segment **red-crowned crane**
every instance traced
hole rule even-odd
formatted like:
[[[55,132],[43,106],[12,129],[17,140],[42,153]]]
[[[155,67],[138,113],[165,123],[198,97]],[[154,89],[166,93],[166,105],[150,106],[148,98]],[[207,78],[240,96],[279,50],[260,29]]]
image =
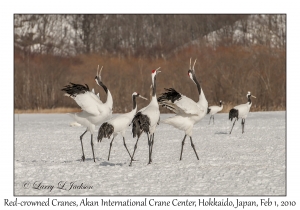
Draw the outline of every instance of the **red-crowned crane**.
[[[103,83],[101,79],[101,73],[103,66],[99,73],[99,65],[98,67],[97,74],[95,78],[96,83],[103,88],[107,95],[107,99],[105,103],[100,100],[99,96],[94,93],[95,92],[90,91],[88,85],[84,85],[71,83],[65,86],[62,90],[66,92],[65,95],[70,97],[75,100],[78,105],[80,106],[83,111],[82,112],[69,114],[76,122],[81,124],[82,126],[86,127],[86,131],[80,136],[81,145],[82,149],[82,161],[85,161],[85,157],[83,147],[82,139],[85,133],[89,131],[91,135],[91,144],[93,155],[94,163],[95,159],[93,143],[93,134],[96,130],[95,131],[95,126],[99,125],[111,117],[112,113],[113,100],[110,92],[107,88]]]
[[[123,143],[131,159],[131,155],[126,145],[125,140],[125,133],[127,128],[131,123],[133,118],[136,113],[137,109],[136,97],[139,97],[143,99],[148,100],[148,99],[142,96],[138,93],[134,92],[132,95],[133,106],[132,111],[129,112],[124,114],[121,114],[114,118],[102,124],[100,128],[99,127],[98,135],[97,140],[98,138],[98,142],[101,142],[103,138],[110,138],[111,135],[113,135],[110,145],[108,157],[108,161],[109,161],[112,144],[114,140],[114,139],[119,133],[123,138]]]
[[[193,149],[198,160],[199,158],[192,140],[192,134],[193,126],[203,118],[207,114],[208,103],[206,99],[203,91],[196,77],[194,66],[195,68],[196,59],[192,68],[191,66],[191,58],[190,60],[190,67],[188,71],[188,74],[191,80],[196,84],[199,95],[199,101],[195,102],[191,99],[173,89],[174,88],[164,89],[167,91],[161,95],[158,99],[159,104],[173,111],[176,115],[161,121],[162,122],[173,126],[176,128],[185,132],[185,135],[182,141],[180,160],[182,160],[182,156],[183,148],[185,142],[186,136],[189,136],[190,138],[191,145]]]
[[[149,160],[148,164],[152,163],[152,152],[154,141],[154,134],[155,130],[160,118],[160,114],[159,107],[156,95],[156,77],[159,72],[160,67],[152,71],[151,75],[152,83],[152,97],[151,101],[148,106],[145,107],[138,111],[136,115],[134,117],[132,121],[132,128],[133,138],[137,137],[137,139],[131,159],[130,165],[131,167],[135,152],[137,148],[138,141],[142,133],[144,132],[147,134],[149,150]]]
[[[213,120],[213,125],[214,123],[214,115],[218,112],[220,112],[223,108],[224,101],[223,103],[222,100],[220,100],[219,105],[220,106],[210,106],[208,109],[207,114],[210,114],[210,118],[209,123],[209,125],[212,117]]]
[[[245,104],[238,105],[231,109],[229,113],[229,119],[232,121],[233,118],[235,118],[233,125],[230,132],[231,135],[231,133],[237,119],[242,118],[242,123],[241,121],[242,127],[242,133],[244,133],[244,129],[245,121],[250,110],[250,108],[252,104],[251,97],[256,98],[255,96],[251,95],[250,91],[249,90],[246,96],[248,100],[249,101]]]

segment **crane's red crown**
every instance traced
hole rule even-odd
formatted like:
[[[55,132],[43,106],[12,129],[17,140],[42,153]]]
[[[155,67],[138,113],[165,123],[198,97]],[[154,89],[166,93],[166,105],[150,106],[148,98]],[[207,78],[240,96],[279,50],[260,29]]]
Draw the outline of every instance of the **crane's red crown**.
[[[156,71],[157,70],[152,70],[152,73],[155,73]]]

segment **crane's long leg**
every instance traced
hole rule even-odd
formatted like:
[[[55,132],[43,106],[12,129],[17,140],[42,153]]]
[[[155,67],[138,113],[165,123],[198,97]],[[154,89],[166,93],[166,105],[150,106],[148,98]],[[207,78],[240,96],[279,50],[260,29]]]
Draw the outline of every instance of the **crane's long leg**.
[[[214,123],[214,114],[213,116],[213,125]]]
[[[82,150],[82,155],[83,153],[82,157],[82,161],[85,161],[85,158],[83,146],[82,139],[84,135],[87,131],[87,129],[80,137],[81,144]]]
[[[150,152],[150,156],[149,163],[148,164],[152,163],[152,155],[154,140],[154,132],[150,137],[151,147]]]
[[[244,133],[244,131],[245,119],[242,119],[242,124],[241,122],[242,126],[242,133]]]
[[[210,118],[209,123],[210,124],[212,116],[211,114]]]
[[[95,161],[94,149],[93,144],[94,146],[93,141],[93,134],[91,134],[91,144],[93,155],[94,163]]]
[[[180,160],[182,160],[182,156],[183,148],[186,136],[186,134],[183,139],[182,144],[181,151]]]
[[[151,140],[151,136],[152,136],[151,134],[149,139],[149,133],[147,132],[148,143],[149,149],[149,160],[148,164],[150,164],[151,160],[150,162],[151,158],[151,143],[152,145]]]
[[[230,133],[231,135],[231,133],[236,121],[236,117],[235,120],[231,129]]]
[[[123,136],[123,143],[130,157],[131,159],[132,157],[127,147],[125,142],[125,138]]]
[[[152,154],[154,142],[154,133],[151,135],[153,135],[152,138],[151,151],[151,163],[152,161]]]
[[[190,137],[191,145],[195,153],[198,160],[199,160],[199,158],[194,145],[192,139],[191,135]]]
[[[109,161],[111,149],[113,141],[115,137],[113,137],[111,142],[110,145],[108,157],[108,161]]]
[[[132,166],[132,163],[136,149],[137,149],[137,145],[139,138],[138,136],[136,143],[134,147],[134,149],[133,153],[131,157],[131,161],[129,165],[130,166]]]

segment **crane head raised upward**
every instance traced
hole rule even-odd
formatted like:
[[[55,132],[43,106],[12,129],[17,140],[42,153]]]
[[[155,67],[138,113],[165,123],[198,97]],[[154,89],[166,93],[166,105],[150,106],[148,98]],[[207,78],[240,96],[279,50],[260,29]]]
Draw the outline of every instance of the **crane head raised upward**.
[[[192,67],[192,58],[190,58],[190,64],[188,72],[188,74],[190,78],[191,80],[192,78],[192,81],[196,84],[198,84],[194,81],[198,79],[196,79],[195,71],[195,67],[194,69],[196,62],[197,59],[196,58]]]
[[[103,67],[103,65],[101,68],[99,73],[99,66],[98,64],[97,71],[97,75],[96,73],[95,79],[96,83],[100,86],[101,81],[102,83],[101,78],[101,74]]]
[[[154,79],[157,74],[161,72],[162,71],[157,71],[161,68],[160,67],[156,68],[158,69],[152,70],[151,76],[152,78],[152,83],[154,87]]]
[[[192,70],[188,70],[188,75],[193,81],[193,75]]]
[[[196,84],[195,79],[195,74],[192,70],[188,70],[188,75],[192,81]]]

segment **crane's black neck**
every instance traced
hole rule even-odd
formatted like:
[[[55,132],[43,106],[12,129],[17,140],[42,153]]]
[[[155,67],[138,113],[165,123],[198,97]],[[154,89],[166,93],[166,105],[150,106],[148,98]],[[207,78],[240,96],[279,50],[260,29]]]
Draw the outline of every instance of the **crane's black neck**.
[[[248,100],[250,106],[252,102],[251,99],[251,95],[248,95]]]
[[[107,88],[97,76],[94,78],[96,79],[98,84],[101,86],[102,86],[102,87],[106,93],[107,94],[108,93],[108,89]]]
[[[153,83],[154,83],[152,86],[152,97],[155,97],[156,95],[156,76],[155,74],[154,79]]]
[[[108,90],[106,86],[101,82],[100,84],[104,90],[107,95],[108,91]]]
[[[197,79],[195,74],[192,70],[192,73],[193,79],[196,84],[198,90],[199,96],[201,93],[201,88],[200,84]]]
[[[137,95],[133,95],[132,97],[133,105],[133,110],[137,108],[136,99]]]
[[[222,106],[222,102],[218,103],[221,105],[219,106]]]

